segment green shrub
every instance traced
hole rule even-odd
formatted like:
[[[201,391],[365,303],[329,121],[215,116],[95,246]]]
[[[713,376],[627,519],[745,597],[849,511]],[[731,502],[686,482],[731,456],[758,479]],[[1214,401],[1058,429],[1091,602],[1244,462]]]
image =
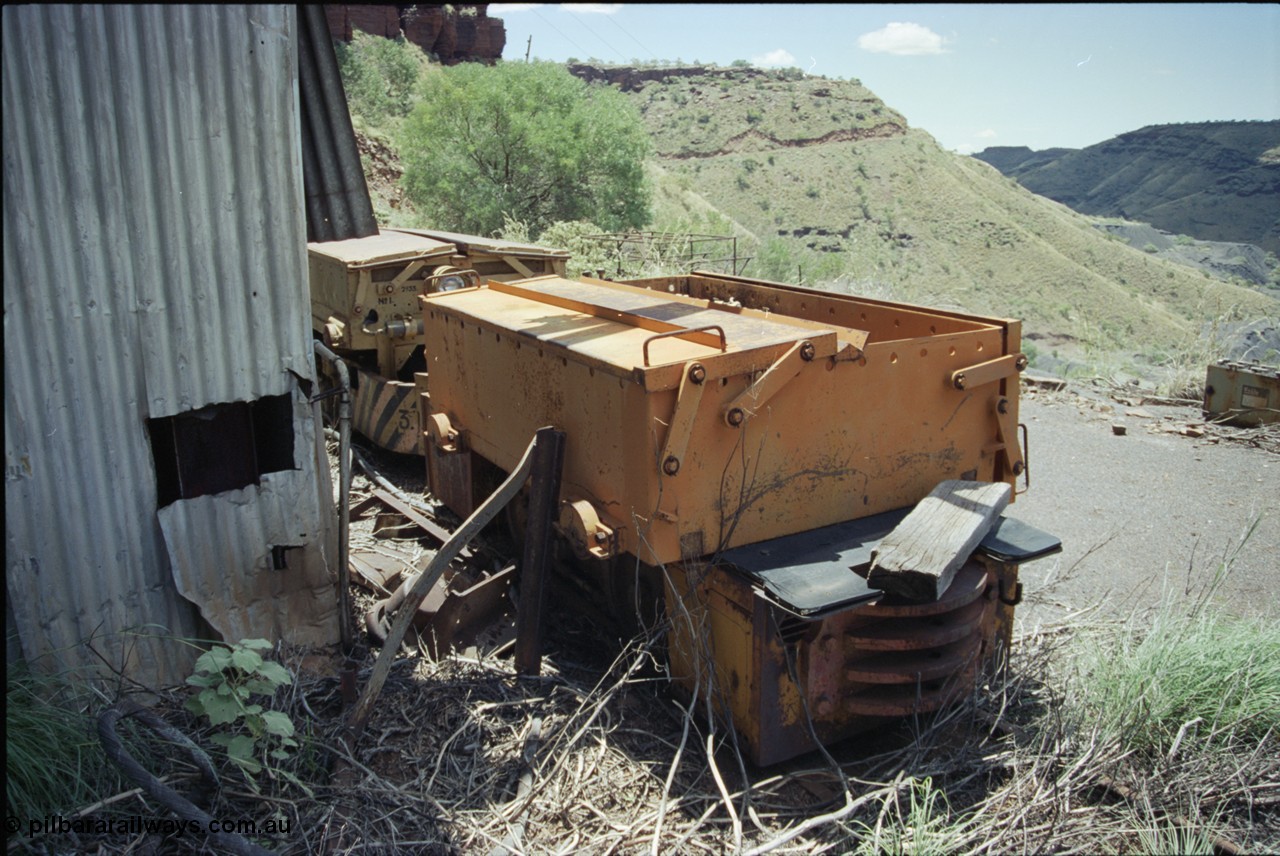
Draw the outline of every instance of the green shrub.
[[[414,206],[439,228],[488,235],[501,229],[506,216],[526,222],[535,235],[554,221],[590,220],[611,231],[642,226],[648,221],[651,192],[643,168],[652,146],[635,106],[624,95],[608,86],[590,86],[554,62],[504,63],[491,67],[466,62],[431,75],[398,138],[404,169],[402,184]]]
[[[1021,347],[1022,352],[1027,358],[1029,365],[1035,365],[1036,361],[1039,356],[1039,351],[1036,345],[1032,342],[1023,339]]]
[[[944,856],[964,850],[974,830],[973,818],[953,819],[945,791],[934,786],[931,778],[909,780],[909,798],[905,807],[897,790],[886,799],[874,827],[860,821],[856,824],[860,839],[855,853],[859,856]]]
[[[350,44],[334,42],[339,68],[350,111],[371,125],[380,126],[389,119],[404,117],[412,108],[414,91],[423,68],[423,58],[414,46],[402,38],[392,40],[356,31]]]

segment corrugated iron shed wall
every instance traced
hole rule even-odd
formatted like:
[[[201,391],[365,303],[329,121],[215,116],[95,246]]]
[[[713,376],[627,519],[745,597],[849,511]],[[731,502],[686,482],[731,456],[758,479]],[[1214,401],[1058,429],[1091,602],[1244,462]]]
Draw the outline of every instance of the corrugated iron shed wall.
[[[173,550],[205,549],[200,566],[213,575],[254,572],[220,565],[220,531],[201,547],[162,531],[146,421],[218,403],[287,394],[300,402],[298,379],[311,376],[293,6],[40,6],[3,8],[4,304],[7,594],[25,654],[61,651],[67,664],[93,662],[81,643],[95,634],[106,656],[142,680],[168,682],[184,676],[192,656],[184,645],[119,635],[125,628],[156,624],[175,636],[193,637],[201,630],[196,607],[177,593],[170,560]],[[311,523],[324,499],[316,487],[314,431],[302,420],[295,444],[296,469],[280,475],[289,502],[301,502]],[[265,531],[238,531],[234,538],[251,543],[274,536]],[[231,497],[239,505],[260,501],[253,486]],[[317,537],[283,515],[295,539]]]
[[[308,241],[332,241],[376,235],[378,230],[337,63],[323,6],[298,6],[299,86],[303,136],[302,145]]]

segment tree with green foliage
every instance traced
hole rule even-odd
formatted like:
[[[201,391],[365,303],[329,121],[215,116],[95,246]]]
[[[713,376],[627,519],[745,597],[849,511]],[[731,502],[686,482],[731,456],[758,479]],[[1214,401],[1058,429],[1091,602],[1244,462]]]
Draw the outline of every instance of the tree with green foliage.
[[[335,42],[338,64],[349,106],[353,114],[374,125],[380,125],[389,119],[405,116],[411,108],[414,88],[422,71],[421,55],[415,56],[416,49],[402,37],[393,40],[356,31],[351,43]]]
[[[556,63],[501,63],[491,67],[467,62],[431,76],[422,87],[422,97],[405,122],[399,145],[404,166],[403,185],[411,201],[436,227],[487,235],[502,229],[505,218],[523,221],[536,236],[554,221],[589,220],[610,231],[641,227],[649,221],[651,192],[645,179],[644,164],[652,146],[635,109],[622,94],[607,86],[589,86]]]

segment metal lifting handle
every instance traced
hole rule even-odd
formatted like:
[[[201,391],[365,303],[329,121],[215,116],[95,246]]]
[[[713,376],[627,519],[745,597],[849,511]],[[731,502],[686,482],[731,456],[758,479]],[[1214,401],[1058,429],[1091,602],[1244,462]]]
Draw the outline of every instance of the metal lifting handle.
[[[440,268],[441,272],[425,277],[423,281],[423,293],[428,294],[452,291],[464,288],[474,288],[480,286],[480,275],[473,269],[461,269],[449,267]],[[459,282],[446,284],[444,281],[454,277]]]
[[[726,335],[722,327],[718,325],[709,325],[702,327],[675,330],[654,335],[645,340],[642,347],[643,361],[645,367],[650,366],[649,355],[649,344],[658,339],[664,338],[685,336],[690,334],[714,331],[718,332],[720,340],[719,349],[723,352],[727,351],[727,342]]]

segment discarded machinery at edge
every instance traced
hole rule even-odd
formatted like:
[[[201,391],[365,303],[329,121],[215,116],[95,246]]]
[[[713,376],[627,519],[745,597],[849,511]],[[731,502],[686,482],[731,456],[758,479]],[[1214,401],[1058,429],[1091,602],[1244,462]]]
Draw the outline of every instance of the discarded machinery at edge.
[[[567,580],[621,619],[668,620],[667,646],[672,676],[685,693],[710,692],[733,722],[755,764],[772,764],[904,714],[934,710],[972,687],[981,668],[1001,662],[1009,644],[1021,562],[1059,549],[1057,539],[1005,517],[998,520],[940,598],[922,603],[898,601],[868,586],[863,575],[878,541],[943,480],[1016,484],[1026,471],[1018,421],[1020,323],[710,274],[624,283],[545,276],[422,296],[426,368],[417,378],[430,491],[460,516],[477,503],[477,471],[491,466],[510,471],[537,428],[551,424],[567,433],[558,530],[574,551]]]
[[[367,237],[308,244],[313,334],[350,365],[353,393],[353,428],[383,448],[400,453],[421,454],[419,414],[413,375],[424,367],[419,294],[445,292],[486,279],[518,279],[544,274],[563,274],[569,253],[538,246],[440,231],[388,229]]]

